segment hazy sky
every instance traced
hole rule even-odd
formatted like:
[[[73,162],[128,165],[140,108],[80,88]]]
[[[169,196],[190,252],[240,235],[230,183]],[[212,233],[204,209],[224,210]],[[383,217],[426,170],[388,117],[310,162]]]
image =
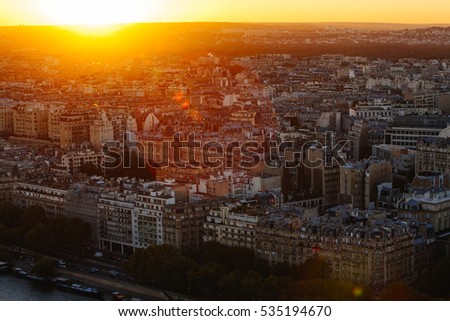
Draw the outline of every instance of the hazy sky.
[[[241,22],[386,22],[409,23],[428,23],[445,24],[450,23],[450,0],[297,0],[156,0],[0,0],[0,25],[35,24],[91,24],[131,22],[176,21],[218,21]]]

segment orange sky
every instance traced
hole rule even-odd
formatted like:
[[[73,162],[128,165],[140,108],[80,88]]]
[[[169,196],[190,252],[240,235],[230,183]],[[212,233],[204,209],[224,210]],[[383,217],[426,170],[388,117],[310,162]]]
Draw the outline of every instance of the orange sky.
[[[450,24],[450,0],[286,0],[154,0],[0,0],[0,25],[35,24],[102,24],[113,23],[171,21],[175,22],[190,21],[267,22],[373,22]]]

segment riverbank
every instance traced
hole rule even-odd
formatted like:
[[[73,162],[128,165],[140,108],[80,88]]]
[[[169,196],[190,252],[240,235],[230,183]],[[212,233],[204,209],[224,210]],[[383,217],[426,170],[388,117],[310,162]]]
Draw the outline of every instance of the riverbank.
[[[56,268],[56,275],[64,276],[78,281],[84,284],[103,290],[105,300],[112,300],[111,292],[118,292],[129,298],[137,298],[141,300],[151,301],[160,300],[170,300],[174,298],[166,294],[166,292],[158,289],[137,283],[126,276],[123,272],[119,273],[119,277],[111,277],[109,272],[112,268],[116,271],[120,271],[120,265],[106,262],[103,260],[98,260],[91,258],[76,258],[71,255],[64,255],[67,264],[65,268]],[[1,245],[2,251],[8,251],[10,258],[9,263],[13,266],[20,267],[29,273],[32,269],[34,264],[34,257],[38,257],[42,255],[25,249],[9,248]],[[49,257],[55,262],[59,262],[62,257]],[[98,272],[94,273],[90,272],[92,267],[96,267]],[[181,299],[175,295],[176,299]]]
[[[26,279],[18,278],[11,273],[2,273],[0,276],[0,301],[95,301],[95,298],[86,297],[75,293],[65,292],[52,288],[38,286],[34,283]],[[108,299],[106,295],[104,300],[112,300],[112,297]]]
[[[132,283],[116,279],[110,279],[96,275],[88,274],[80,272],[58,269],[58,274],[70,278],[79,280],[84,283],[92,285],[99,288],[102,288],[105,292],[108,291],[109,293],[117,291],[123,294],[127,297],[134,297],[138,298],[142,300],[171,300],[163,291],[161,291]]]

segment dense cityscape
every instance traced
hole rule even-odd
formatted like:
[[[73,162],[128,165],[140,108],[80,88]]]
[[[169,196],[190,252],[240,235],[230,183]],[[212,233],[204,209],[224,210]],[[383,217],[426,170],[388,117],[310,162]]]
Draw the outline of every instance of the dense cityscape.
[[[450,198],[450,27],[417,28],[383,25],[302,25],[188,24],[185,28],[175,25],[151,27],[140,24],[121,33],[135,35],[126,47],[110,53],[115,46],[111,38],[101,38],[93,51],[81,53],[76,44],[67,44],[71,53],[64,53],[65,44],[47,45],[67,32],[39,27],[0,27],[0,244],[0,261],[14,261],[20,250],[38,256],[66,255],[116,264],[118,270],[138,285],[154,287],[189,299],[302,300],[410,300],[449,299]],[[146,28],[159,30],[153,37],[137,36]],[[58,263],[55,270],[66,270],[65,263]],[[83,36],[81,40],[92,44],[93,39]]]

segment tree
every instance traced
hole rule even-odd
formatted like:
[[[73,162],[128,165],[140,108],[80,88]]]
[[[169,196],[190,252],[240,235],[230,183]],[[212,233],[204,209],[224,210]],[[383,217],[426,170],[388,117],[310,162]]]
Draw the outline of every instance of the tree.
[[[150,282],[146,280],[146,264],[143,263],[146,259],[147,254],[145,250],[146,249],[138,249],[131,255],[124,265],[124,269],[126,273],[130,275],[135,279],[144,282]]]
[[[264,279],[261,292],[261,300],[269,301],[276,300],[278,299],[282,290],[286,288],[289,284],[291,280],[285,277],[277,277],[272,275]]]
[[[43,223],[39,223],[25,234],[25,246],[31,249],[38,251],[38,252],[45,251],[48,246],[50,245],[51,241],[51,234],[47,226]]]
[[[291,270],[291,276],[295,279],[301,280],[318,279],[322,279],[326,278],[326,274],[328,269],[328,265],[322,258],[319,257],[307,259],[304,263],[299,266],[295,267]]]
[[[32,271],[39,276],[46,278],[48,278],[54,276],[55,272],[55,265],[53,260],[47,257],[44,257],[39,260],[36,263]]]
[[[445,258],[437,261],[433,268],[432,273],[432,294],[437,297],[442,298],[448,298],[450,295],[450,259]]]
[[[79,218],[59,216],[51,219],[48,224],[50,231],[52,235],[52,240],[55,244],[60,245],[81,245],[89,239],[91,233],[91,229],[89,223],[85,222]]]
[[[6,244],[6,237],[7,227],[5,225],[1,224],[0,225],[0,244]]]
[[[3,222],[6,227],[11,228],[15,228],[19,226],[20,224],[21,219],[22,211],[21,209],[15,206],[10,203],[1,203],[0,206],[0,222]]]
[[[241,294],[243,274],[240,270],[234,270],[224,275],[219,284],[219,294],[222,299],[231,300],[238,300],[241,298]]]
[[[163,275],[162,282],[160,283],[162,287],[176,291],[187,293],[189,288],[188,276],[193,270],[197,269],[197,264],[192,260],[183,256],[180,256],[170,262],[167,262],[166,267],[165,273]]]
[[[27,230],[29,230],[34,227],[39,223],[46,223],[47,219],[46,214],[44,208],[40,206],[32,205],[24,210],[21,217],[21,225]]]
[[[65,244],[65,232],[66,218],[62,216],[58,216],[58,217],[53,218],[48,222],[48,226],[53,238],[52,241],[56,244],[60,245]]]
[[[358,295],[355,295],[355,285],[346,282],[335,280],[314,279],[312,280],[303,280],[295,282],[291,282],[282,292],[280,296],[280,300],[296,300],[317,301],[340,300],[368,300],[371,296],[371,292],[365,287],[358,287]]]
[[[163,288],[184,292],[188,290],[188,274],[197,268],[194,261],[183,256],[177,248],[169,245],[153,245],[144,250],[138,250],[131,256],[125,265],[125,271],[138,280],[148,283],[154,284]]]
[[[10,228],[12,229],[7,229],[5,232],[4,240],[6,245],[16,245],[20,246],[23,244],[24,234],[24,230],[21,228]]]
[[[190,274],[189,279],[190,288],[193,293],[205,297],[211,298],[217,296],[218,292],[218,284],[221,279],[226,271],[225,267],[220,264],[212,262],[208,262],[200,265],[194,272]]]
[[[241,299],[246,300],[259,300],[262,296],[262,288],[264,283],[264,279],[260,274],[253,271],[248,271],[245,275],[242,280]]]
[[[217,242],[207,242],[203,244],[201,251],[201,255],[202,261],[207,262],[214,262],[219,263],[232,269],[240,269],[246,271],[253,269],[255,265],[255,261],[254,251],[246,248],[240,247],[232,247],[221,244]]]
[[[395,282],[387,286],[380,295],[380,299],[384,301],[416,301],[425,299],[424,295],[419,292],[404,282],[400,281],[399,282]]]
[[[71,218],[65,218],[63,230],[64,231],[64,235],[63,239],[65,244],[72,245],[81,245],[89,239],[91,231],[90,226],[87,222],[85,222],[79,218],[75,217],[74,218],[70,217]]]

